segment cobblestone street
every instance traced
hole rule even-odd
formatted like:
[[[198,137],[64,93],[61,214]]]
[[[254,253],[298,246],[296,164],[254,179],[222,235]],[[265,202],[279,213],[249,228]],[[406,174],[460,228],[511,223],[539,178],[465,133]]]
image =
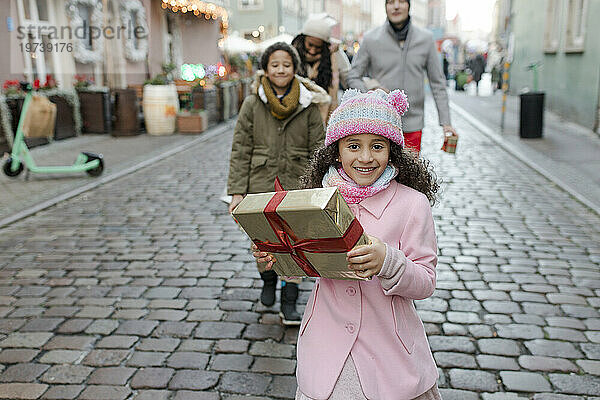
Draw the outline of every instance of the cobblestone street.
[[[99,187],[0,230],[0,398],[15,399],[257,400],[293,398],[296,387],[294,373],[297,329],[284,329],[274,308],[266,308],[257,303],[261,285],[245,235],[237,228],[220,198],[225,187],[231,138],[230,131],[132,174]],[[434,208],[439,245],[437,290],[431,298],[417,302],[440,373],[439,383],[444,400],[507,399],[566,400],[600,399],[600,386],[600,218],[561,189],[502,150],[458,116],[453,116],[460,139],[456,156],[441,151],[441,133],[433,105],[428,103],[423,156],[430,159],[444,182],[440,205]],[[312,284],[308,279],[302,283],[301,303],[306,304]]]

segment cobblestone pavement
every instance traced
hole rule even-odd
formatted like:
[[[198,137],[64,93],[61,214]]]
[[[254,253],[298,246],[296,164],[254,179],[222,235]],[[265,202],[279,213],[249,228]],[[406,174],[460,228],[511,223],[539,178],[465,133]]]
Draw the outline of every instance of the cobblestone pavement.
[[[296,330],[282,328],[276,310],[257,305],[261,284],[248,251],[249,243],[218,199],[224,188],[231,135],[227,134],[74,198],[0,230],[0,397],[14,399],[162,399],[245,400],[293,398]],[[458,154],[450,155],[439,151],[441,133],[432,114],[428,114],[424,156],[431,159],[445,183],[441,205],[434,209],[439,239],[438,288],[432,298],[417,302],[441,374],[439,382],[445,400],[497,399],[575,400],[599,399],[600,389],[600,218],[543,178],[501,150],[458,118],[454,122],[461,135]],[[301,302],[305,305],[312,283],[302,283]]]
[[[505,126],[504,131],[500,127],[501,123],[502,95],[499,91],[488,97],[472,96],[460,91],[449,91],[452,110],[462,108],[475,117],[478,122],[488,129],[488,134],[499,139],[501,144],[509,148],[509,152],[521,154],[524,159],[531,163],[553,181],[570,188],[572,192],[585,199],[596,211],[600,213],[600,176],[597,172],[600,168],[600,136],[589,129],[563,119],[549,110],[544,111],[543,137],[535,139],[523,139],[519,137],[520,105],[519,96],[507,96],[506,103]]]
[[[0,222],[4,218],[54,197],[96,181],[157,156],[181,145],[187,144],[197,139],[198,135],[185,135],[179,134],[164,136],[154,136],[146,134],[136,136],[118,137],[102,134],[90,135],[86,134],[75,138],[71,138],[54,142],[48,145],[32,148],[31,153],[37,166],[60,165],[71,165],[81,151],[87,151],[103,155],[105,169],[101,178],[93,178],[84,173],[46,174],[30,174],[26,181],[26,171],[16,178],[10,178],[0,172]]]

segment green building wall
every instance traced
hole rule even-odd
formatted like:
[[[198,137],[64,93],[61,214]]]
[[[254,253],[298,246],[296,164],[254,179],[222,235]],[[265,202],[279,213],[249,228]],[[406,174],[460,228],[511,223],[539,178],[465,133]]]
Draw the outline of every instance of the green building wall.
[[[533,90],[533,73],[526,69],[528,64],[541,60],[542,64],[538,72],[538,88],[546,93],[546,108],[569,120],[591,129],[595,128],[599,105],[600,77],[600,25],[597,20],[600,15],[600,1],[594,0],[588,1],[588,7],[584,51],[579,53],[565,53],[567,9],[563,6],[558,49],[556,53],[544,53],[544,40],[547,0],[513,0],[513,8],[512,31],[514,35],[514,46],[513,61],[510,72],[510,85],[512,94],[518,94],[523,88],[527,87]]]

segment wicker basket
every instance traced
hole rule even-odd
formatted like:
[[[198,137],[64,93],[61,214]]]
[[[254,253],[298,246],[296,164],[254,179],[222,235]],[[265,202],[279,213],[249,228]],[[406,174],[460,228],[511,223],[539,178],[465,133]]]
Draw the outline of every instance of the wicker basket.
[[[194,134],[201,133],[207,129],[208,121],[206,116],[206,112],[202,111],[198,113],[191,113],[187,112],[183,113],[179,113],[177,116],[177,125],[179,133],[188,134]]]

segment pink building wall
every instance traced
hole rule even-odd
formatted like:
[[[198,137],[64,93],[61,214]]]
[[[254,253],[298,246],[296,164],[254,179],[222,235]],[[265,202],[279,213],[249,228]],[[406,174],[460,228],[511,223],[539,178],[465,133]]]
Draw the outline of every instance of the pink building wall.
[[[8,0],[8,7],[0,7],[0,54],[9,56],[7,57],[0,57],[0,84],[3,84],[5,80],[23,80],[24,62],[23,55],[18,47],[14,46],[14,40],[9,36],[16,35],[16,31],[8,32],[7,19],[8,17],[12,18],[13,29],[17,28],[19,22],[15,0]]]
[[[183,41],[182,46],[183,63],[198,64],[215,64],[220,61],[220,52],[217,46],[217,42],[220,37],[219,26],[220,24],[218,20],[213,20],[207,21],[206,19],[193,16],[185,16],[181,21],[181,29]]]
[[[175,44],[181,47],[182,63],[191,63],[214,64],[220,60],[221,54],[216,42],[221,38],[220,29],[220,24],[218,20],[208,20],[190,15],[177,14],[177,18],[181,32],[181,43]],[[137,62],[125,61],[124,68],[126,84],[141,84],[148,78],[160,73],[162,64],[166,61],[167,57],[165,53],[166,16],[169,11],[162,9],[160,1],[146,0],[141,0],[146,9],[146,15],[149,26],[149,49],[147,59]],[[17,40],[11,36],[16,35],[16,31],[8,32],[7,17],[12,17],[13,30],[17,28],[19,23],[16,0],[0,0],[8,2],[9,7],[0,7],[0,54],[10,55],[6,57],[0,57],[0,84],[9,79],[23,79],[24,64],[23,55],[16,44]],[[73,60],[76,74],[94,76],[94,65],[79,63]]]

